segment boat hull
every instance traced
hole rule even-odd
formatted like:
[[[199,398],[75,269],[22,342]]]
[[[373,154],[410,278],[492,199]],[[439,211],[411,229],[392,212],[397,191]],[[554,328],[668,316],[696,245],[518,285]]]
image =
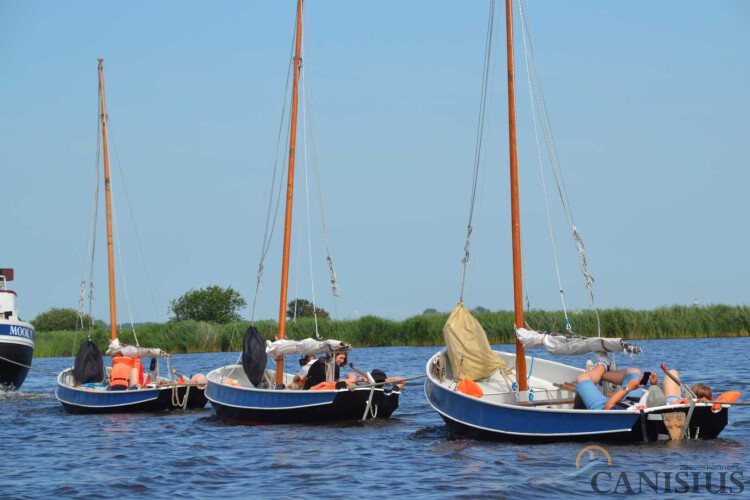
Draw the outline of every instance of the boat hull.
[[[242,381],[240,386],[226,384],[221,374],[229,371],[240,372],[242,367],[223,367],[209,373],[206,394],[217,416],[222,422],[230,424],[261,425],[362,420],[381,418],[389,418],[398,407],[400,389],[366,388],[331,390],[272,390],[255,388],[238,372],[235,377]]]
[[[173,386],[120,391],[111,391],[93,390],[82,387],[75,387],[66,382],[72,377],[71,369],[63,371],[58,377],[56,396],[68,413],[79,414],[97,414],[120,413],[154,412],[167,411],[177,409],[196,409],[205,407],[207,401],[204,388],[180,384]]]
[[[440,381],[431,370],[432,363],[439,353],[428,362],[425,394],[430,405],[438,412],[454,435],[476,439],[522,442],[598,441],[639,442],[670,439],[661,416],[665,413],[678,412],[689,413],[689,404],[649,409],[643,411],[609,410],[574,410],[570,404],[558,406],[554,404],[542,405],[543,399],[537,399],[536,406],[523,406],[516,403],[495,402],[467,395],[453,389],[450,381]],[[694,410],[690,423],[688,436],[692,438],[709,439],[716,438],[727,423],[729,409],[723,408],[717,413],[712,412],[710,406],[698,405]],[[536,366],[548,375],[555,372],[557,364],[562,375],[557,381],[564,382],[570,377],[572,368],[558,363],[535,359]],[[507,361],[514,360],[514,356],[503,353]],[[542,384],[537,379],[532,386]]]
[[[33,356],[34,346],[33,336],[34,330],[29,323],[1,322],[0,327],[0,387],[4,390],[16,390],[21,387],[29,371]],[[26,336],[21,336],[18,332],[20,329]]]

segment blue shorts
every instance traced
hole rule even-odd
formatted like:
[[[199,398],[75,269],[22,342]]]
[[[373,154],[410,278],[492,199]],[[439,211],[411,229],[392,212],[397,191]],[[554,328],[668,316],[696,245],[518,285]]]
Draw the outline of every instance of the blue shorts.
[[[678,396],[666,396],[666,403],[664,404],[676,404],[681,398]]]
[[[593,381],[588,378],[577,383],[575,389],[583,401],[587,409],[598,410],[603,410],[608,399],[596,386]]]

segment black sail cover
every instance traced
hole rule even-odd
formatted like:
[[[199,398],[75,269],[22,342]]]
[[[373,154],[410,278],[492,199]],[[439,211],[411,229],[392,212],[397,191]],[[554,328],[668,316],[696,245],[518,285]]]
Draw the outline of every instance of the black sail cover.
[[[250,326],[244,335],[243,340],[242,363],[244,371],[249,380],[254,386],[258,387],[263,379],[267,361],[267,355],[265,351],[265,343],[258,330],[254,326]]]
[[[104,366],[102,354],[96,344],[91,341],[88,341],[80,347],[76,357],[73,369],[73,378],[77,384],[104,382]]]

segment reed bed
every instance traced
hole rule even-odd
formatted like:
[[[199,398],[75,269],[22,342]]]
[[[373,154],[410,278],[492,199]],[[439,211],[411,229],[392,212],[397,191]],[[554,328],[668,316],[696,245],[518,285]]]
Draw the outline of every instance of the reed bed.
[[[606,309],[599,312],[602,336],[633,340],[644,339],[736,337],[750,336],[750,306],[711,305],[699,307],[681,306],[664,307],[652,310]],[[342,320],[321,319],[317,323],[317,335],[323,338],[333,338],[358,346],[431,346],[443,344],[442,330],[449,313],[414,316],[402,321],[398,321],[372,316]],[[242,337],[250,322],[241,321],[222,325],[192,321],[173,323],[140,325],[136,330],[139,345],[159,347],[171,353],[240,351]],[[74,356],[78,348],[88,337],[87,332],[57,331],[36,333],[35,357]],[[514,314],[508,310],[476,315],[492,344],[508,344],[514,341]],[[529,310],[525,314],[525,320],[531,328],[542,331],[565,332],[567,322],[562,311]],[[596,316],[592,310],[570,312],[568,316],[573,333],[589,336],[598,335]],[[316,336],[316,324],[310,317],[287,322],[287,338],[298,339]],[[276,322],[268,320],[255,323],[265,340],[274,340],[277,328]],[[92,333],[92,339],[104,353],[107,347],[109,331],[98,327]],[[136,344],[132,329],[124,329],[117,335],[122,343]]]

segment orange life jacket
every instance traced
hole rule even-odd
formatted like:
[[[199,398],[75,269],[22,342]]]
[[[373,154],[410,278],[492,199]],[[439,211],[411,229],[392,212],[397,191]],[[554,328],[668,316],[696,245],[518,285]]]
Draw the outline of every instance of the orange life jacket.
[[[335,390],[336,386],[336,382],[331,381],[329,382],[322,382],[316,385],[311,387],[310,390]]]
[[[112,368],[110,372],[110,387],[120,386],[129,387],[130,385],[130,381],[131,367],[124,363],[116,363]]]
[[[735,402],[742,394],[738,391],[729,391],[722,394],[714,400],[718,402],[712,406],[712,411],[717,412],[721,410],[722,406],[719,402],[730,403]]]

